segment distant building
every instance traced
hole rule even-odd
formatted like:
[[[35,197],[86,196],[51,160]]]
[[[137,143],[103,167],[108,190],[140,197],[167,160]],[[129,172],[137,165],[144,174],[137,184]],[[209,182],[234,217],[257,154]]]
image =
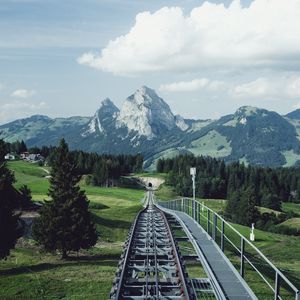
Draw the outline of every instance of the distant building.
[[[26,158],[27,161],[33,163],[35,163],[44,162],[45,158],[42,155],[38,154],[29,154]]]
[[[21,159],[25,160],[25,158],[26,160],[29,155],[29,152],[24,152],[20,154]]]
[[[15,155],[9,153],[5,155],[4,158],[6,160],[15,160],[16,159]]]

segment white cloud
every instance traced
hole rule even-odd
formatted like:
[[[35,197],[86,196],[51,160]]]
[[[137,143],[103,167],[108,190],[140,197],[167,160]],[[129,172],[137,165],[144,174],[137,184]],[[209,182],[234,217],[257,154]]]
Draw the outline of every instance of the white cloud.
[[[44,102],[34,103],[21,101],[19,100],[15,100],[13,101],[8,102],[1,104],[0,102],[0,123],[4,123],[21,118],[35,114],[39,114],[43,111],[45,111],[48,107],[46,103]]]
[[[12,91],[11,97],[22,98],[28,98],[34,96],[36,94],[35,90],[18,89],[13,92]]]
[[[249,7],[242,7],[240,0],[233,0],[230,6],[226,7],[222,4],[217,4],[206,2],[202,5],[193,9],[190,14],[185,16],[182,9],[178,7],[165,7],[152,14],[148,12],[139,13],[136,17],[136,22],[127,34],[110,41],[100,54],[86,53],[77,59],[78,63],[120,75],[135,75],[143,72],[158,71],[191,71],[206,68],[216,68],[224,70],[239,67],[278,67],[287,68],[299,66],[300,58],[300,0],[294,0],[254,0]]]
[[[194,79],[190,81],[183,81],[166,84],[160,85],[159,90],[167,92],[192,92],[201,90],[214,91],[218,91],[225,88],[225,83],[221,81],[215,81],[205,78],[201,78],[197,79]]]
[[[295,99],[300,98],[300,76],[289,76],[287,77],[276,77],[268,78],[262,77],[252,81],[234,86],[231,90],[231,94],[236,98],[269,99],[269,100],[276,99],[282,100],[289,99]]]
[[[256,79],[242,82],[224,81],[213,80],[208,78],[198,78],[188,81],[182,81],[164,84],[159,87],[159,91],[170,93],[186,92],[197,93],[203,97],[211,99],[219,99],[219,101],[229,101],[235,99],[235,100],[248,101],[250,105],[254,101],[257,103],[264,100],[278,100],[282,101],[291,100],[293,101],[299,99],[300,101],[300,76],[295,73],[287,75],[260,77]]]

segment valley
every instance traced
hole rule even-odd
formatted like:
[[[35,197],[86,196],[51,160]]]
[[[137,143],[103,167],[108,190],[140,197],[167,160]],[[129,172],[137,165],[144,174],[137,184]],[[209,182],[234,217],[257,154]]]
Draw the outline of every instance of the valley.
[[[4,287],[0,292],[0,299],[14,299],[35,298],[50,299],[57,298],[76,299],[83,296],[87,299],[93,299],[97,295],[107,299],[123,244],[129,228],[137,213],[141,209],[144,196],[144,190],[121,188],[104,188],[89,186],[82,184],[81,188],[85,190],[90,202],[90,209],[93,214],[93,218],[100,236],[97,244],[89,250],[80,251],[78,259],[75,252],[73,260],[63,261],[56,255],[41,252],[32,239],[21,239],[7,260],[0,262],[0,285]],[[255,245],[283,271],[299,288],[300,284],[299,272],[300,266],[300,239],[296,237],[256,230],[256,238]],[[32,195],[34,200],[42,201],[47,198],[48,181],[46,172],[36,165],[19,161],[9,163],[10,169],[14,170],[17,180],[16,187],[26,183],[32,190]],[[178,197],[169,186],[162,185],[156,193],[156,197],[167,200]],[[224,210],[226,200],[219,200],[199,199],[217,212]],[[300,204],[284,203],[284,211],[292,210],[300,212]],[[247,238],[249,234],[249,227],[233,224],[236,229]],[[145,173],[138,175],[145,178],[154,177],[163,178],[165,174],[149,174]]]

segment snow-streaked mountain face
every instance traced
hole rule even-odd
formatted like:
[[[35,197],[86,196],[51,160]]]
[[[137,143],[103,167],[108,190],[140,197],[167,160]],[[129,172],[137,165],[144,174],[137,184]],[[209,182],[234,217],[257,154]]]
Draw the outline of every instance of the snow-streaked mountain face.
[[[151,89],[143,86],[132,95],[125,100],[119,115],[117,118],[117,127],[126,127],[130,131],[136,131],[139,136],[145,135],[147,139],[151,139],[169,130],[171,130],[177,127],[176,120],[167,103],[166,103]]]
[[[173,114],[167,103],[155,93],[155,91],[144,86],[139,89],[131,96],[126,99],[120,111],[109,98],[103,101],[93,117],[50,118],[38,115],[8,123],[0,126],[0,137],[9,142],[24,140],[28,146],[56,145],[63,136],[69,144],[70,148],[92,152],[118,154],[131,154],[142,153],[145,159],[145,165],[154,167],[158,158],[191,153],[198,155],[210,156],[223,159],[227,162],[240,161],[256,165],[273,166],[285,166],[300,165],[300,110],[295,111],[285,116],[263,109],[247,106],[241,107],[233,114],[222,117],[217,120],[189,120]]]
[[[113,132],[111,130],[125,129],[126,134],[120,138],[124,139],[131,133],[135,135],[130,139],[137,141],[138,138],[143,136],[150,140],[173,129],[179,129],[184,131],[189,127],[181,116],[174,116],[166,102],[157,95],[155,91],[145,86],[143,86],[137,90],[134,94],[127,98],[122,106],[121,111],[116,107],[112,101],[108,98],[102,101],[101,105],[88,125],[82,134],[85,137],[97,133],[107,134],[107,132]]]
[[[107,129],[113,124],[117,117],[119,112],[119,110],[109,98],[106,98],[106,99],[102,101],[100,106],[99,108],[92,119],[89,123],[87,127],[88,127],[82,134],[83,138],[91,134],[98,132],[105,134],[107,133]]]
[[[175,118],[175,122],[177,127],[181,129],[183,131],[187,130],[189,127],[189,126],[185,121],[183,117],[179,115],[176,115]]]

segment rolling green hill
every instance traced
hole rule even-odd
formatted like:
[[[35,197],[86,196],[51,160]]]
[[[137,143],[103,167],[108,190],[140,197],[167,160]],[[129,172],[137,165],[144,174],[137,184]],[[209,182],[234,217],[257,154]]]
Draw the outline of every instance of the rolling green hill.
[[[80,251],[78,259],[67,261],[61,261],[57,255],[42,253],[32,240],[21,240],[9,258],[5,261],[0,261],[0,299],[78,299],[83,297],[87,299],[106,299],[111,288],[117,265],[122,249],[122,244],[125,240],[129,229],[137,213],[142,207],[141,199],[145,196],[143,190],[120,188],[101,188],[82,185],[90,201],[90,206],[99,236],[99,243],[89,251]],[[21,161],[9,162],[9,167],[14,170],[17,181],[14,186],[18,187],[26,183],[32,190],[33,199],[40,200],[47,198],[47,190],[49,185],[46,172],[37,165]]]
[[[98,244],[89,251],[81,251],[78,258],[67,261],[61,261],[58,256],[41,252],[32,240],[21,240],[10,257],[5,261],[0,261],[0,299],[78,299],[82,298],[91,299],[106,299],[110,291],[116,268],[122,248],[122,244],[125,240],[129,228],[137,213],[141,208],[141,200],[144,195],[143,191],[123,188],[101,188],[84,185],[80,186],[85,190],[90,201],[90,208],[100,236]],[[256,245],[300,287],[300,280],[299,271],[300,267],[300,238],[256,230]],[[40,200],[45,199],[48,186],[47,172],[38,166],[19,161],[9,163],[9,167],[14,170],[17,180],[16,187],[26,183],[32,188],[33,198]],[[204,199],[204,203],[216,211],[223,210],[226,204],[226,200],[214,200]],[[173,198],[177,196],[165,185],[157,192],[157,196],[166,199]],[[232,225],[247,237],[249,233],[249,228],[234,224]],[[284,210],[299,209],[299,206],[289,204]],[[160,178],[165,175],[159,174]]]

